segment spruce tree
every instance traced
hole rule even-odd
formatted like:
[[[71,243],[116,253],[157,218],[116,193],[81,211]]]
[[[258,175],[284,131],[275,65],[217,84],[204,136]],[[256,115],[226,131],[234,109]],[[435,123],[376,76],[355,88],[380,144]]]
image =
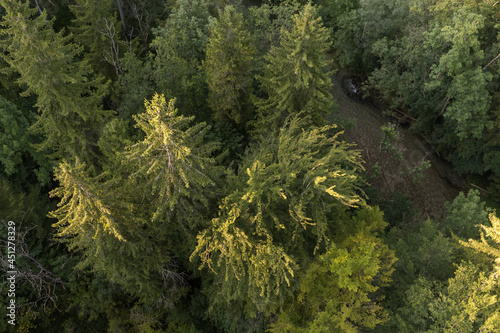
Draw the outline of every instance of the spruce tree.
[[[213,153],[218,146],[215,142],[205,142],[204,136],[210,128],[203,123],[190,125],[194,117],[188,118],[177,114],[178,110],[174,106],[175,100],[171,100],[167,103],[164,96],[155,94],[151,101],[146,101],[146,111],[134,117],[138,127],[143,131],[146,138],[126,148],[122,157],[126,166],[131,173],[131,178],[136,184],[138,190],[151,200],[154,205],[152,220],[170,221],[173,216],[179,217],[176,222],[172,221],[170,232],[175,233],[174,230],[194,227],[188,223],[196,220],[200,212],[196,208],[200,209],[208,204],[210,196],[207,189],[215,185],[214,179],[220,176],[220,171],[216,164]]]
[[[338,135],[329,136],[330,127],[303,130],[306,120],[294,119],[282,130],[279,136],[271,135],[259,145],[249,148],[240,166],[238,174],[230,177],[228,181],[227,195],[221,203],[218,217],[213,219],[210,226],[198,236],[198,244],[191,258],[201,260],[201,267],[206,267],[216,274],[213,289],[208,288],[213,308],[235,315],[244,308],[246,315],[252,316],[259,313],[269,314],[281,306],[296,284],[296,274],[314,253],[324,251],[331,242],[335,227],[333,220],[348,208],[363,205],[363,201],[356,192],[358,182],[355,170],[361,168],[359,152],[350,150],[347,144],[338,140]]]
[[[27,88],[23,96],[35,94],[37,98],[36,106],[40,115],[37,122],[32,126],[33,132],[45,135],[46,139],[41,148],[50,147],[55,150],[56,155],[68,158],[78,156],[87,159],[95,154],[95,143],[100,126],[109,112],[102,110],[101,102],[106,86],[99,77],[93,76],[86,60],[77,59],[83,49],[70,42],[71,36],[65,36],[64,32],[55,32],[52,27],[55,19],[49,20],[45,11],[38,15],[36,8],[29,8],[29,2],[17,1],[1,1],[0,3],[5,9],[1,33],[5,38],[2,45],[8,53],[2,55],[10,66],[9,70],[17,72],[21,75],[17,81],[20,86]]]
[[[58,229],[57,239],[67,243],[70,249],[81,252],[83,259],[78,268],[89,268],[122,286],[130,293],[138,297],[149,306],[154,305],[170,306],[180,295],[186,278],[181,272],[188,261],[187,257],[194,246],[195,238],[209,212],[207,208],[211,197],[208,190],[213,187],[220,172],[211,155],[217,144],[204,142],[204,134],[210,129],[202,123],[189,126],[192,119],[177,115],[173,99],[167,104],[163,96],[155,95],[152,100],[146,102],[146,111],[134,117],[138,127],[144,134],[144,139],[132,144],[124,133],[124,122],[117,119],[108,124],[98,145],[105,154],[104,172],[96,177],[91,176],[83,162],[62,162],[56,170],[56,178],[61,186],[50,194],[62,198],[58,208],[50,214],[59,221],[53,225]]]
[[[177,2],[164,27],[153,30],[156,35],[151,45],[155,52],[152,64],[153,68],[152,77],[157,86],[157,90],[163,93],[169,98],[176,97],[176,105],[187,115],[196,115],[198,120],[209,118],[210,112],[206,102],[207,94],[207,86],[204,75],[199,69],[201,62],[205,56],[205,49],[210,35],[209,26],[213,18],[208,11],[208,4],[207,0],[187,1],[177,1]]]
[[[207,79],[209,90],[208,103],[214,111],[214,118],[218,120],[233,120],[237,123],[244,123],[252,118],[250,98],[252,79],[250,74],[252,69],[252,60],[255,53],[255,48],[242,14],[237,12],[233,6],[228,5],[220,13],[219,18],[212,27],[209,42],[206,49],[206,59],[203,63]]]
[[[58,240],[67,244],[69,249],[80,253],[82,257],[76,268],[81,270],[90,269],[99,275],[103,275],[112,282],[121,285],[127,291],[149,305],[166,306],[176,299],[180,290],[178,283],[171,283],[170,279],[179,275],[168,268],[172,265],[168,242],[157,237],[158,229],[149,225],[142,210],[133,206],[130,187],[126,183],[113,180],[105,181],[105,175],[94,177],[89,176],[85,164],[78,161],[74,163],[62,162],[56,170],[55,176],[61,186],[51,192],[51,196],[62,198],[57,209],[48,215],[58,220],[53,226],[58,230],[56,236]]]
[[[282,126],[288,116],[303,112],[301,116],[309,118],[311,123],[317,125],[323,124],[322,116],[327,112],[331,111],[333,100],[330,90],[332,85],[330,76],[332,72],[328,71],[330,64],[326,57],[326,53],[330,46],[329,37],[329,32],[323,25],[321,19],[318,15],[318,8],[308,3],[300,13],[293,16],[294,26],[289,32],[283,28],[279,47],[273,47],[266,58],[269,63],[265,66],[264,75],[261,79],[262,90],[268,95],[268,99],[256,99],[257,111],[257,120],[256,124],[257,132],[261,129],[266,131],[270,128],[275,131]]]

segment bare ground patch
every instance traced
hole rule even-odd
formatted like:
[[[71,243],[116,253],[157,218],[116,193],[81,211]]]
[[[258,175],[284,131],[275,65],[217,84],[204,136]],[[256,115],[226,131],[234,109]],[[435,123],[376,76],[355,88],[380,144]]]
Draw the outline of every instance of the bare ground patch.
[[[380,143],[383,137],[381,127],[392,121],[390,118],[383,116],[381,112],[365,102],[360,101],[348,96],[341,86],[343,78],[350,75],[347,71],[341,69],[334,75],[333,80],[334,85],[333,94],[338,106],[337,115],[344,118],[353,120],[354,124],[346,130],[345,137],[348,142],[355,143],[362,153],[368,178],[372,178],[370,183],[377,189],[381,200],[387,199],[396,191],[406,195],[422,212],[425,217],[436,218],[443,217],[445,213],[443,202],[452,202],[459,192],[463,183],[453,171],[450,165],[439,158],[429,146],[423,140],[412,133],[406,128],[398,127],[399,136],[396,144],[402,152],[402,160],[397,160],[389,153],[380,151]],[[431,161],[431,167],[424,171],[422,180],[418,182],[412,181],[411,176],[405,175],[405,172],[421,163],[423,157]],[[380,168],[380,172],[377,177],[374,168],[376,162]]]

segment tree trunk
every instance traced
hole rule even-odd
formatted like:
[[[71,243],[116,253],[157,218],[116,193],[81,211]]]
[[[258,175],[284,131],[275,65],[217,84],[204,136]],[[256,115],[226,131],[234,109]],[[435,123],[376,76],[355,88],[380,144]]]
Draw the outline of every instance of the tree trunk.
[[[125,20],[123,12],[122,4],[121,0],[117,0],[117,3],[119,11],[120,17],[122,24],[123,32],[125,33],[126,31],[126,27]]]

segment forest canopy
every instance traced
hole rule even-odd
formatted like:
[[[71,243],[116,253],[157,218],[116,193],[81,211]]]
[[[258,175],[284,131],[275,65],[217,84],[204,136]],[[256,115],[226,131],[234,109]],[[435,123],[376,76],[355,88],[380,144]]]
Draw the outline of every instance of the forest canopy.
[[[500,207],[500,2],[484,0],[320,0],[312,1],[168,0],[0,0],[0,210],[1,272],[6,278],[0,287],[0,332],[495,332],[500,331],[499,273],[500,255],[500,222],[495,208]],[[407,194],[400,185],[389,184],[392,176],[414,185],[428,178],[436,160],[453,170],[442,176],[457,195],[433,211]],[[388,124],[374,129],[377,149],[371,153],[361,144],[367,138],[351,130],[357,121],[339,114],[340,96],[376,111]],[[392,168],[405,157],[402,130],[424,139],[433,157],[401,172]],[[349,77],[342,82],[339,69]]]

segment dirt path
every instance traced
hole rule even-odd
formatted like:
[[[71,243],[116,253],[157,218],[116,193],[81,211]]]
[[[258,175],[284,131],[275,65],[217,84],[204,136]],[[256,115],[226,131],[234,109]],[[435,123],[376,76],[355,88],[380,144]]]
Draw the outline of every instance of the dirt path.
[[[398,145],[402,149],[403,157],[402,161],[397,161],[388,154],[379,152],[379,147],[382,136],[381,127],[392,121],[391,119],[382,115],[380,111],[368,104],[349,97],[341,87],[342,80],[350,75],[346,70],[339,70],[333,77],[333,94],[338,106],[338,115],[349,119],[353,119],[355,123],[345,134],[348,141],[357,144],[358,149],[362,150],[363,157],[366,162],[365,168],[370,174],[376,161],[383,168],[379,176],[370,182],[385,197],[389,196],[396,190],[404,194],[421,209],[424,217],[438,218],[444,216],[443,202],[452,202],[461,189],[461,181],[453,171],[450,165],[438,157],[428,145],[407,129],[399,127],[399,135]],[[424,157],[431,161],[431,167],[423,172],[423,180],[419,183],[413,182],[410,177],[401,175],[406,169],[415,167]]]

